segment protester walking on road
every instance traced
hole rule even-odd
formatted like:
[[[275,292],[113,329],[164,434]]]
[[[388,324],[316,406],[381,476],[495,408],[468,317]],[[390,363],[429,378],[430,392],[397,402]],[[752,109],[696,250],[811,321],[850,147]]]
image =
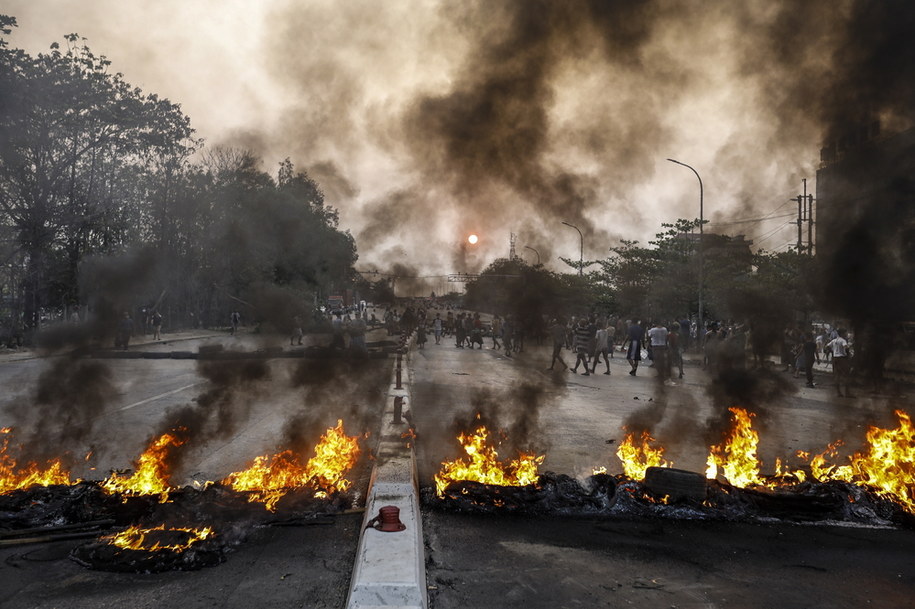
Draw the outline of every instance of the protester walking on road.
[[[496,350],[501,348],[501,344],[499,342],[499,338],[502,332],[502,323],[501,318],[497,315],[495,315],[492,320],[491,327],[492,340],[493,344],[492,349]]]
[[[425,344],[427,341],[425,322],[421,322],[417,324],[416,338],[416,342],[419,349],[424,349]]]
[[[645,330],[635,319],[629,325],[627,338],[628,342],[627,349],[627,360],[631,367],[630,376],[636,376],[639,363],[642,359],[641,354],[642,345],[645,335]]]
[[[236,336],[240,322],[240,314],[237,310],[232,312],[230,317],[231,329],[231,335]]]
[[[513,347],[512,341],[514,336],[515,328],[515,321],[512,315],[507,315],[503,323],[503,352],[507,358],[511,358],[511,355]]]
[[[575,365],[571,371],[577,373],[579,364],[584,364],[584,372],[581,374],[586,376],[590,375],[589,368],[589,347],[593,336],[587,319],[583,317],[579,320],[573,332],[573,341],[577,359]]]
[[[475,344],[482,350],[484,345],[482,334],[482,322],[479,313],[475,313],[471,326],[470,333],[470,348],[473,349]]]
[[[556,362],[559,361],[565,371],[569,367],[561,356],[561,352],[565,345],[566,333],[566,324],[557,319],[553,319],[549,329],[553,343],[553,347],[551,364],[548,370],[553,370]]]
[[[605,375],[611,375],[608,351],[609,331],[612,325],[606,324],[602,324],[604,325],[595,332],[595,347],[593,353],[593,357],[591,373],[594,374],[602,356],[606,365]]]
[[[440,343],[443,332],[443,322],[440,316],[440,314],[436,314],[436,317],[433,321],[433,332],[436,346],[440,344]]]

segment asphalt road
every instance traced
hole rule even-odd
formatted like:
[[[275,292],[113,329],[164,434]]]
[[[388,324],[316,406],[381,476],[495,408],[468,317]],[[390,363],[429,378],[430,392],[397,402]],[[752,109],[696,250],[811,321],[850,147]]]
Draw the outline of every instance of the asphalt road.
[[[629,607],[648,609],[698,609],[727,608],[756,609],[859,609],[864,606],[885,609],[911,609],[915,592],[915,534],[907,531],[779,524],[748,524],[694,521],[527,518],[476,516],[432,512],[426,514],[427,571],[432,609],[499,607],[503,609]]]
[[[750,523],[642,518],[617,515],[599,517],[527,517],[452,513],[427,500],[424,512],[430,606],[434,609],[457,607],[627,607],[856,608],[864,607],[911,608],[915,597],[915,531],[831,523],[799,525],[780,521]],[[648,423],[676,467],[704,472],[709,435],[718,425],[725,402],[719,397],[721,387],[694,362],[687,363],[684,378],[671,387],[658,383],[656,371],[643,365],[634,378],[619,353],[611,363],[612,374],[585,376],[545,370],[550,358],[545,347],[533,348],[509,360],[500,351],[458,349],[446,338],[441,346],[430,345],[415,354],[414,408],[421,484],[429,487],[441,461],[461,455],[455,432],[468,431],[476,411],[507,431],[499,457],[514,458],[514,444],[546,456],[542,469],[583,479],[597,466],[606,466],[611,475],[622,472],[615,452],[625,424]],[[904,398],[868,395],[855,401],[833,399],[828,375],[818,375],[819,388],[808,389],[785,373],[775,372],[747,398],[754,402],[764,473],[770,473],[775,458],[793,455],[796,450],[818,451],[841,436],[855,449],[869,422],[893,423],[891,412]]]
[[[532,518],[500,515],[481,516],[446,512],[432,502],[423,508],[431,609],[454,607],[839,607],[911,608],[915,592],[915,534],[911,530],[826,524],[808,525],[638,518],[628,516]],[[442,461],[460,455],[456,435],[474,425],[477,411],[496,429],[505,429],[500,456],[510,458],[517,447],[546,455],[542,469],[583,478],[602,465],[613,475],[622,471],[615,453],[625,424],[648,423],[676,467],[703,471],[709,438],[723,410],[712,380],[692,361],[674,387],[659,384],[653,369],[643,366],[634,378],[619,355],[611,363],[612,374],[587,376],[547,370],[548,350],[534,347],[509,360],[500,351],[456,349],[448,338],[414,353],[412,421],[416,429],[420,483],[427,487]],[[361,522],[360,514],[349,514],[291,527],[247,526],[224,564],[198,571],[139,575],[89,571],[66,558],[82,540],[0,548],[0,606],[16,608],[87,607],[341,607],[345,599]],[[339,412],[369,413],[388,379],[391,364],[383,360],[366,372],[352,367],[314,368],[303,374],[291,358],[270,361],[268,375],[233,391],[231,433],[217,434],[188,452],[175,484],[218,479],[277,447],[290,420],[306,411],[334,417]],[[214,385],[194,360],[112,360],[106,360],[115,390],[93,417],[94,454],[82,475],[99,478],[110,469],[128,467],[170,410],[198,403]],[[835,401],[824,376],[815,390],[786,376],[748,396],[759,412],[760,456],[766,466],[798,449],[820,451],[829,442],[844,436],[852,450],[869,422],[889,422],[901,398],[868,395],[856,400]],[[9,390],[0,424],[14,423],[10,404],[29,404],[51,360],[30,359],[0,364],[0,383]],[[249,338],[214,338],[143,348],[194,351],[202,344],[261,346]],[[355,475],[355,494],[367,485],[368,465]],[[379,427],[367,416],[361,419],[367,432]]]
[[[0,382],[7,390],[0,425],[16,425],[27,419],[38,432],[54,438],[60,420],[86,428],[84,451],[93,450],[88,462],[73,471],[76,476],[97,480],[105,478],[111,469],[126,469],[176,411],[191,409],[204,421],[202,438],[193,436],[171,483],[175,486],[218,479],[246,467],[254,457],[284,448],[284,439],[333,425],[337,417],[343,418],[348,435],[368,434],[363,440],[364,454],[371,453],[392,365],[388,359],[315,361],[299,358],[257,360],[253,375],[243,362],[217,362],[213,371],[204,360],[176,359],[117,359],[87,360],[104,366],[108,387],[98,408],[68,405],[65,395],[49,409],[59,416],[35,421],[38,389],[64,381],[58,367],[63,358],[27,359],[9,356],[0,366]],[[196,607],[340,607],[345,603],[363,516],[357,512],[295,522],[288,526],[263,525],[268,513],[249,521],[216,523],[218,530],[230,530],[233,542],[224,564],[196,571],[149,574],[128,574],[89,570],[68,559],[69,552],[87,540],[74,540],[28,545],[0,546],[0,608]],[[265,346],[259,337],[216,337],[131,347],[148,351],[196,351],[201,347],[252,351]],[[348,495],[357,505],[366,494],[372,461],[364,457],[348,477],[353,483]],[[88,390],[90,379],[82,378],[66,386],[70,391]],[[76,416],[72,410],[84,408],[91,410],[91,416]],[[218,370],[231,370],[228,378]]]

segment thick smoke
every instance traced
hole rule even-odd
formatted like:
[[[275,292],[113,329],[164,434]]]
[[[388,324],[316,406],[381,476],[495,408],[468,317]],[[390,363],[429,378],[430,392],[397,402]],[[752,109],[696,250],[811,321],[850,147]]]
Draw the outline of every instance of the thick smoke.
[[[33,390],[7,404],[5,408],[5,418],[11,421],[16,442],[23,442],[22,460],[41,462],[51,458],[74,459],[82,456],[77,452],[84,451],[94,440],[93,432],[99,417],[103,414],[109,401],[118,393],[108,366],[104,361],[65,357],[53,360],[49,367],[40,374]]]
[[[37,378],[34,388],[6,404],[6,416],[14,428],[17,441],[24,441],[23,458],[40,460],[53,457],[73,458],[96,442],[95,432],[97,423],[117,391],[109,365],[105,360],[84,358],[92,348],[110,348],[119,321],[155,280],[158,269],[156,258],[146,249],[118,256],[88,258],[81,263],[81,300],[89,304],[89,318],[79,322],[53,325],[43,330],[35,340],[44,355],[58,355]]]
[[[147,445],[165,433],[172,433],[178,440],[177,445],[167,452],[168,471],[178,472],[191,452],[216,439],[226,439],[235,434],[239,426],[248,418],[253,400],[262,399],[266,393],[264,384],[271,379],[271,369],[266,359],[214,360],[200,359],[198,363],[198,371],[208,382],[208,388],[195,399],[195,403],[173,408],[166,412],[157,429],[150,438]]]
[[[385,373],[389,366],[388,360],[323,358],[312,360],[301,360],[291,378],[292,387],[301,392],[301,407],[291,415],[284,425],[279,447],[284,449],[288,448],[302,452],[310,450],[327,428],[334,426],[338,419],[343,419],[347,435],[363,434],[371,431],[371,422],[377,419],[377,410],[384,402],[388,379]]]
[[[441,446],[457,447],[456,439],[459,434],[472,434],[479,426],[485,426],[490,432],[488,442],[497,447],[501,458],[513,459],[521,452],[544,454],[549,448],[548,436],[539,424],[542,408],[550,401],[547,393],[541,385],[526,380],[501,390],[482,388],[475,389],[470,397],[468,407],[455,415],[452,421],[438,430],[422,428],[418,431],[428,442],[431,436],[443,434]],[[454,458],[456,453],[447,457]]]

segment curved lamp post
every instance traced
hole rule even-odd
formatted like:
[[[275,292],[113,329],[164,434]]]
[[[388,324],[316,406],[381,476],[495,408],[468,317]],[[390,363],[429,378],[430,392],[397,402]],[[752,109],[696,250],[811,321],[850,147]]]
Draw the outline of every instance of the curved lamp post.
[[[532,247],[528,246],[525,245],[524,247],[534,252],[537,256],[537,265],[539,266],[541,263],[540,255],[538,251]]]
[[[674,159],[668,158],[667,160],[671,162],[685,167],[691,170],[696,176],[699,182],[700,192],[700,218],[699,265],[698,322],[698,329],[697,344],[701,345],[704,335],[703,312],[703,285],[704,261],[703,257],[704,241],[703,236],[704,214],[703,187],[702,181],[698,172],[691,166]]]
[[[583,236],[579,228],[576,226],[564,221],[560,222],[565,225],[573,228],[579,233],[580,239],[580,258],[579,275],[582,276],[583,272]]]

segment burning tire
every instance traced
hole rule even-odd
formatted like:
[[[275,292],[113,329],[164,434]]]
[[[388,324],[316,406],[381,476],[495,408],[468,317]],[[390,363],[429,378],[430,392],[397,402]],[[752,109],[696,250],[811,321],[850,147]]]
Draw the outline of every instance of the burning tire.
[[[643,484],[648,491],[659,497],[667,496],[670,502],[675,502],[684,500],[699,503],[706,499],[707,489],[707,481],[702,474],[685,470],[661,467],[649,467],[646,472]]]
[[[74,561],[90,569],[106,571],[140,573],[155,573],[178,570],[184,571],[216,566],[225,560],[225,549],[211,529],[169,528],[162,526],[150,529],[130,528],[114,535],[106,535],[95,541],[75,547],[70,556]]]

